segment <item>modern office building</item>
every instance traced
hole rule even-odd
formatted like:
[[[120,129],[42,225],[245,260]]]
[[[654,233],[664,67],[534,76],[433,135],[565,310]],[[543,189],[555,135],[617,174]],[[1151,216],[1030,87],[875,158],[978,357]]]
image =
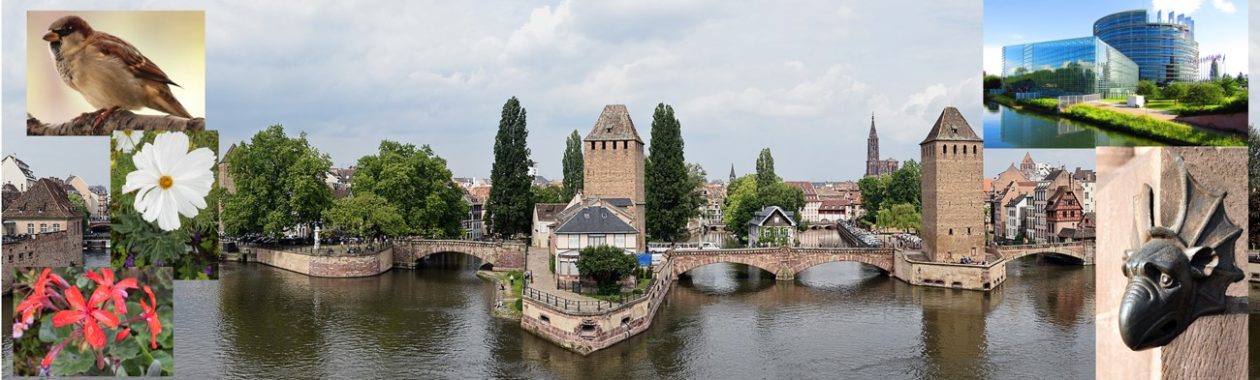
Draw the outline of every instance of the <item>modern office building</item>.
[[[1146,10],[1132,10],[1111,14],[1099,19],[1093,26],[1094,35],[1121,52],[1139,66],[1139,79],[1152,81],[1161,84],[1178,81],[1194,81],[1198,79],[1198,44],[1194,38],[1194,20],[1190,17],[1169,12],[1165,15],[1162,11],[1153,13]]]
[[[1003,47],[1003,85],[1007,90],[1018,93],[1030,93],[1037,97],[1048,97],[1066,95],[1098,94],[1104,97],[1122,97],[1133,93],[1137,87],[1139,66],[1119,51],[1097,37],[1082,37],[1069,39],[1008,46]]]

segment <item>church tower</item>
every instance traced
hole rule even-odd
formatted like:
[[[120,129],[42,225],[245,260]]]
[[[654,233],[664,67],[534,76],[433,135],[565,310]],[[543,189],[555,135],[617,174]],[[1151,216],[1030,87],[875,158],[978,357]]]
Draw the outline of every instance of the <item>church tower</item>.
[[[634,215],[634,226],[639,232],[637,247],[645,247],[645,162],[644,145],[635,128],[625,105],[616,104],[605,107],[592,129],[583,140],[584,160],[584,177],[583,192],[584,196],[602,198],[608,200],[623,199]]]
[[[872,112],[870,129],[868,138],[867,157],[867,168],[865,176],[877,176],[881,174],[881,162],[879,156],[879,143],[875,125],[874,116]]]
[[[924,251],[931,261],[958,263],[964,256],[978,262],[985,260],[984,195],[982,187],[983,169],[983,143],[956,108],[948,106],[941,114],[928,135],[920,144],[922,164],[922,215]]]

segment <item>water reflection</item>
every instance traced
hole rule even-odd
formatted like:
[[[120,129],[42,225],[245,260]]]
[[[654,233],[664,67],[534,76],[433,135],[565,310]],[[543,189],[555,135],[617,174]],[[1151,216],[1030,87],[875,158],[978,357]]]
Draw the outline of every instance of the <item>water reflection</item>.
[[[1085,123],[1028,112],[1021,113],[1002,105],[990,102],[986,104],[986,111],[983,118],[985,143],[985,148],[1092,148],[1098,146],[1138,146],[1165,145],[1155,141],[1098,128]]]
[[[477,378],[508,377],[577,379],[596,378],[931,378],[1024,378],[1028,377],[1085,378],[1093,376],[1093,268],[1046,266],[1030,258],[1010,265],[1007,284],[992,293],[913,287],[880,274],[878,270],[858,263],[832,263],[802,271],[794,282],[779,282],[757,268],[734,264],[716,264],[694,269],[689,278],[676,284],[649,331],[584,358],[521,330],[516,323],[490,317],[493,288],[472,273],[478,262],[454,254],[455,267],[439,265],[416,271],[400,270],[365,279],[315,279],[257,264],[225,264],[220,282],[177,282],[177,372],[220,378],[328,377]]]

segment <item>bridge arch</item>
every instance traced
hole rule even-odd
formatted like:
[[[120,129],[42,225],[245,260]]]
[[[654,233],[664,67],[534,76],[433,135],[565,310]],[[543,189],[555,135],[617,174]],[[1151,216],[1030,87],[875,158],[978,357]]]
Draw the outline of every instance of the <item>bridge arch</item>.
[[[394,244],[394,262],[409,266],[418,261],[435,254],[442,253],[459,253],[481,259],[483,268],[495,270],[512,270],[524,268],[524,253],[526,248],[524,244],[512,242],[489,242],[454,240],[413,239],[400,241]]]
[[[800,261],[792,266],[792,273],[799,274],[804,271],[817,266],[831,263],[844,262],[854,262],[878,269],[883,275],[888,275],[891,270],[891,263],[885,258],[873,257],[869,255],[857,254],[837,254],[833,255],[814,255]]]
[[[892,271],[892,250],[883,248],[808,248],[773,247],[765,248],[731,249],[688,251],[670,251],[670,259],[673,263],[674,274],[679,275],[698,267],[710,264],[727,262],[744,264],[760,268],[776,275],[778,280],[793,280],[796,274],[809,268],[826,263],[848,261],[857,262],[876,267],[886,274]]]
[[[697,268],[715,264],[728,263],[742,264],[757,268],[777,276],[781,268],[779,265],[773,265],[765,260],[751,256],[722,257],[720,256],[706,256],[705,258],[699,259],[687,259],[679,260],[674,262],[674,274],[681,275]]]
[[[1082,242],[1068,243],[1026,245],[998,246],[996,250],[1004,260],[1013,261],[1029,256],[1043,256],[1078,264],[1089,265],[1093,264],[1094,254],[1094,247],[1092,243]]]

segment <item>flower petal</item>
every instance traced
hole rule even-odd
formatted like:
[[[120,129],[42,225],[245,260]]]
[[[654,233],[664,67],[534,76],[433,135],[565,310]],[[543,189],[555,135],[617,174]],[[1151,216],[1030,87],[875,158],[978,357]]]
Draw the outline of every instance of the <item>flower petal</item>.
[[[71,310],[62,310],[53,315],[53,321],[54,327],[60,327],[78,322],[85,316],[84,312]]]
[[[106,342],[106,338],[100,326],[93,321],[89,321],[84,324],[84,335],[90,346],[97,350],[104,348]]]

